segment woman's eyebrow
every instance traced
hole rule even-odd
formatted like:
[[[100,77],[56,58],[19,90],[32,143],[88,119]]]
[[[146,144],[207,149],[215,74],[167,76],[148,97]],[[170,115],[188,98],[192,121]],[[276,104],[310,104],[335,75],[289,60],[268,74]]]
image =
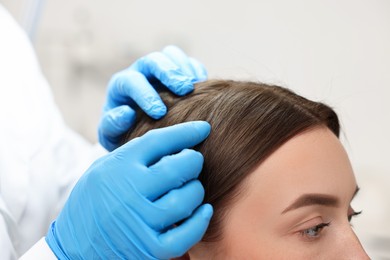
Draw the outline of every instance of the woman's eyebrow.
[[[339,199],[336,197],[331,195],[323,194],[304,194],[299,197],[289,206],[287,208],[283,210],[281,214],[284,214],[289,211],[303,207],[315,205],[318,205],[332,207],[338,207],[340,203]],[[351,200],[355,197],[359,190],[359,187],[356,187],[355,191]]]
[[[289,206],[285,209],[283,210],[281,214],[284,214],[289,211],[308,206],[317,205],[332,207],[337,207],[340,203],[339,199],[336,197],[331,195],[321,194],[304,194],[299,197]]]

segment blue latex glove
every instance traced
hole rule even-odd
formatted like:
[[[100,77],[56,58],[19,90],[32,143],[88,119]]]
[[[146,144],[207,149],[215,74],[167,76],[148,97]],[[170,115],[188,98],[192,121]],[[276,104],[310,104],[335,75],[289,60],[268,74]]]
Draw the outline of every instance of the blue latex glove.
[[[111,151],[118,147],[123,134],[131,128],[135,121],[136,116],[135,109],[138,107],[154,119],[158,119],[163,117],[167,111],[154,86],[162,84],[174,93],[180,96],[185,95],[193,91],[193,83],[206,80],[207,78],[207,73],[203,65],[194,59],[189,57],[180,49],[174,46],[168,46],[161,52],[155,52],[139,59],[127,69],[115,74],[110,81],[108,87],[106,103],[104,107],[103,114],[98,130],[99,141],[107,150]]]
[[[198,152],[187,148],[195,146],[207,137],[210,131],[210,125],[203,121],[195,121],[150,131],[143,136],[132,140],[94,163],[81,178],[76,185],[62,211],[47,233],[46,240],[52,250],[59,259],[167,259],[181,256],[203,237],[213,212],[211,205],[205,204],[199,207],[204,197],[204,188],[197,179],[203,165],[203,156]],[[184,220],[179,226],[175,224]]]

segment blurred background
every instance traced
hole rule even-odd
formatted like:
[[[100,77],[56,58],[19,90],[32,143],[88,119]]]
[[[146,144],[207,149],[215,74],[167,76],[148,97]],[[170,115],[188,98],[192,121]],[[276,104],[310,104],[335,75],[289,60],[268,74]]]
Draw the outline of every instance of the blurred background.
[[[363,210],[363,214],[353,221],[353,225],[372,259],[390,259],[390,101],[390,0],[343,0],[320,1],[304,0],[242,1],[170,0],[161,1],[121,0],[110,1],[94,0],[42,1],[22,0],[0,0],[29,34],[36,50],[43,70],[53,90],[55,98],[67,123],[91,142],[97,142],[96,130],[104,98],[106,85],[112,74],[128,66],[137,58],[170,44],[177,45],[206,65],[210,78],[227,78],[256,80],[286,86],[306,97],[329,104],[339,113],[343,128],[343,142],[347,149],[354,167],[361,190],[353,204],[356,210]]]

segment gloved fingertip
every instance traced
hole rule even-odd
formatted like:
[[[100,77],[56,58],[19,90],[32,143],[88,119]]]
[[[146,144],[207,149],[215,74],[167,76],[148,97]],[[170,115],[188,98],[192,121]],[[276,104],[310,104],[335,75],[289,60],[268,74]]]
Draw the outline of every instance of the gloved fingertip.
[[[122,134],[124,132],[122,131],[127,131],[134,123],[136,116],[136,115],[135,111],[128,106],[127,105],[123,105],[121,106],[111,110],[108,114],[110,118],[111,126],[109,127],[113,127],[118,133]]]
[[[128,106],[124,105],[112,109],[105,113],[102,117],[98,130],[98,138],[100,143],[103,147],[109,151],[111,151],[117,148],[121,139],[121,136],[127,132],[131,128],[135,121],[136,115],[135,111]]]
[[[159,119],[166,115],[167,111],[167,107],[163,104],[159,102],[159,103],[151,105],[150,109],[147,110],[149,111],[146,111],[147,114],[154,119]]]
[[[110,137],[106,135],[105,134],[102,129],[99,129],[98,132],[98,140],[102,147],[103,147],[108,151],[112,151],[118,147],[118,144],[111,141],[110,140],[111,137]]]
[[[176,88],[176,94],[180,96],[182,96],[186,95],[190,93],[194,90],[194,82],[196,82],[197,81],[192,78],[187,81],[183,82]]]
[[[195,77],[184,74],[180,69],[176,69],[174,70],[170,70],[165,72],[161,78],[158,79],[169,89],[174,93],[179,96],[183,96],[193,91],[194,89],[194,82],[196,82],[196,78],[193,78]]]
[[[192,84],[199,82],[199,78],[192,78],[190,79]]]
[[[209,204],[205,204],[200,207],[202,207],[201,212],[202,217],[207,221],[209,221],[211,218],[213,214],[213,207]]]
[[[210,134],[211,130],[211,126],[208,122],[204,121],[194,121],[193,120],[192,125],[197,131],[200,135],[201,139],[204,139]]]
[[[114,150],[118,147],[118,144],[116,144],[116,145],[110,142],[104,142],[104,145],[103,142],[100,142],[105,149],[110,152]]]

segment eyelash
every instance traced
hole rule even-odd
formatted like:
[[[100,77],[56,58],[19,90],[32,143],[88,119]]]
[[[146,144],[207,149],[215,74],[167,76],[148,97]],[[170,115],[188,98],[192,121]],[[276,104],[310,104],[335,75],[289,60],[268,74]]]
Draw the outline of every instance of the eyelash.
[[[362,212],[363,211],[355,212],[355,210],[352,214],[348,215],[348,221],[351,222],[352,218],[357,216],[361,214]]]
[[[326,227],[330,226],[331,222],[327,222],[329,223],[322,223],[310,228],[300,231],[301,236],[308,240],[309,241],[315,240],[315,239],[319,238],[320,234],[323,230]],[[313,235],[308,233],[310,232],[315,232],[315,234]]]
[[[303,230],[298,233],[302,234],[300,235],[309,241],[311,241],[319,238],[321,233],[323,230],[325,228],[330,226],[331,222],[327,222],[329,223],[322,223],[310,228],[306,229]],[[355,210],[352,214],[348,215],[348,221],[351,222],[352,218],[357,216],[361,214],[362,212],[363,211],[355,212]],[[309,234],[309,232],[315,232],[315,234]]]

